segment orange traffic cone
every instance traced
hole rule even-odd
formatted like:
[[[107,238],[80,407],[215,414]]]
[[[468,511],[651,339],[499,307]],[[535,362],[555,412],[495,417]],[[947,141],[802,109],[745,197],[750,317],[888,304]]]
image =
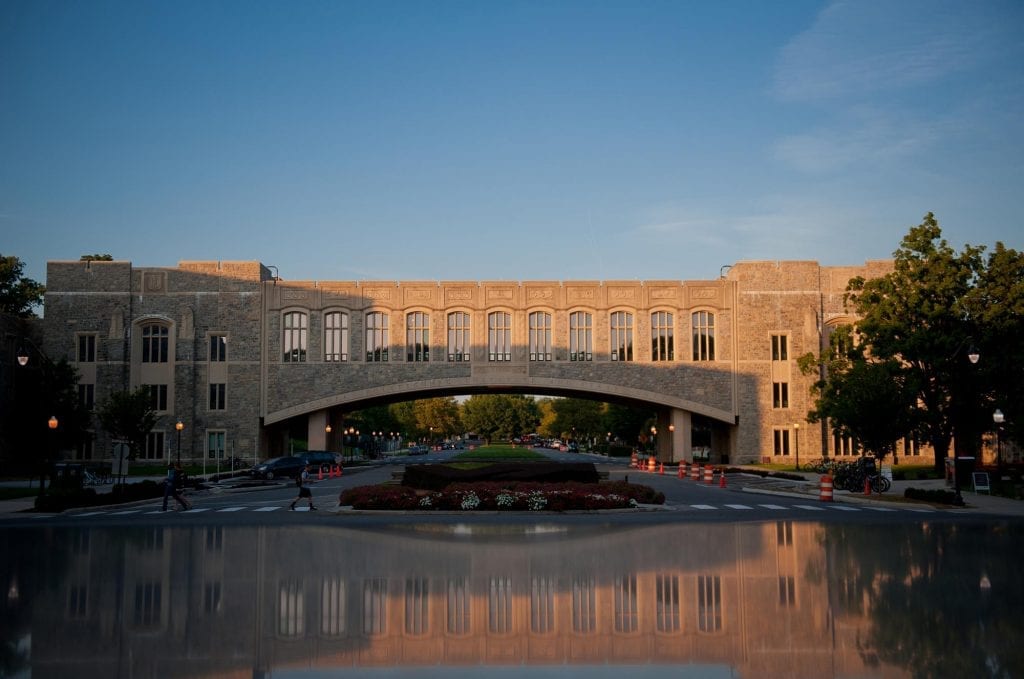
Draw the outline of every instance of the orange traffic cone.
[[[343,465],[338,463],[337,468],[337,476],[340,477],[343,475]]]
[[[871,495],[871,485],[870,480],[869,478],[865,478],[864,489],[864,495]]]
[[[720,475],[719,486],[721,488],[725,488],[727,487],[726,482],[726,475],[724,469],[720,471]]]
[[[664,473],[664,464],[663,462],[659,464],[659,474],[663,475]]]
[[[319,467],[318,476],[318,480],[321,481],[323,480],[323,467],[321,464]]]
[[[678,468],[678,478],[682,479],[685,478],[685,463],[681,462],[680,461]]]

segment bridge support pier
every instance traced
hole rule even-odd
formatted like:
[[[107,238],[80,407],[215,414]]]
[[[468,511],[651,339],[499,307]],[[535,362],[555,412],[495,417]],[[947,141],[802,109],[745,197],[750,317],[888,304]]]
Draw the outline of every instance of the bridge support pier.
[[[309,450],[327,450],[327,437],[326,426],[328,423],[328,410],[320,410],[309,413],[307,417],[307,441]]]
[[[659,461],[668,462],[692,461],[692,440],[691,436],[692,424],[691,414],[687,411],[673,408],[659,413],[658,420],[657,454]]]

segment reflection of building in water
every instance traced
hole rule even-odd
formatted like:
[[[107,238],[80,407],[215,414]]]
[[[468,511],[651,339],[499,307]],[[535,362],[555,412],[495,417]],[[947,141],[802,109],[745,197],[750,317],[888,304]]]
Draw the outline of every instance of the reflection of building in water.
[[[33,677],[64,675],[72,666],[83,677],[220,675],[286,667],[488,665],[714,664],[733,667],[740,676],[824,677],[866,673],[855,643],[867,620],[862,614],[832,622],[827,563],[819,526],[789,522],[727,526],[676,526],[529,536],[496,533],[468,537],[435,532],[373,533],[341,529],[219,528],[73,531],[58,543],[67,545],[65,578],[35,606],[32,639]]]

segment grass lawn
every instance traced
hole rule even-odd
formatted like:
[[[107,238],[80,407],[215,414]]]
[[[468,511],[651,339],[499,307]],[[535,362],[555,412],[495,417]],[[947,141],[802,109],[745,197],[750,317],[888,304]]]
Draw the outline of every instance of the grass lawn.
[[[454,459],[460,461],[486,460],[490,461],[497,460],[506,461],[543,460],[548,458],[525,448],[508,445],[489,445],[458,454]]]
[[[27,497],[33,497],[37,495],[39,491],[38,486],[31,488],[20,487],[8,488],[0,488],[0,500],[6,500],[17,499]]]

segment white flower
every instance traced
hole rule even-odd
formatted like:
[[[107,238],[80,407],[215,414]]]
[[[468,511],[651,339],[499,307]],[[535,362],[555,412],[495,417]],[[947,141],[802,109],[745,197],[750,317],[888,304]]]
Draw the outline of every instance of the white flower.
[[[541,491],[533,491],[528,497],[528,506],[530,510],[535,511],[543,509],[547,504],[547,498]]]
[[[432,501],[430,496],[424,496],[420,499],[419,504],[421,507],[428,508],[432,506]]]
[[[515,499],[513,495],[506,493],[501,493],[496,496],[496,504],[500,507],[512,507]]]
[[[460,506],[465,510],[474,509],[481,503],[479,498],[472,490],[463,496]]]

